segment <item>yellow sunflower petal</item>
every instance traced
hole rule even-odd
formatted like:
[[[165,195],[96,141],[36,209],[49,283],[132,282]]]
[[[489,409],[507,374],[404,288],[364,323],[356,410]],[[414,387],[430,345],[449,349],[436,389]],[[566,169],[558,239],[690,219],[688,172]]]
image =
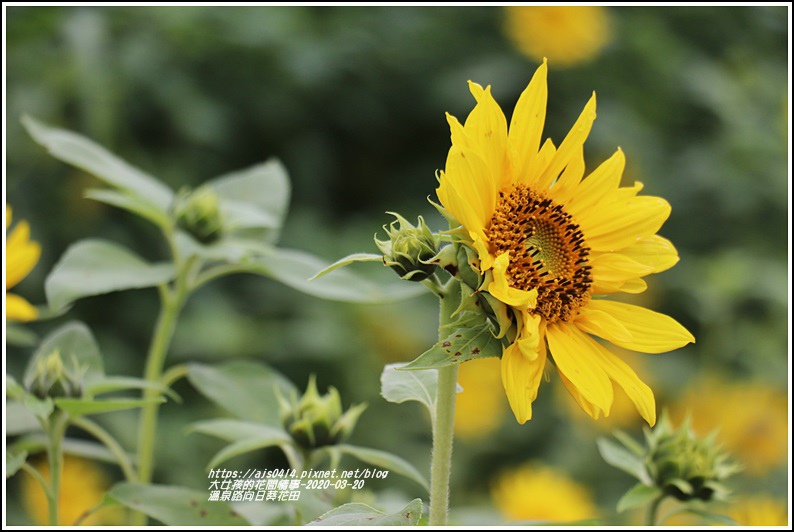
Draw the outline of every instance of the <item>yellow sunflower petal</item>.
[[[669,240],[658,235],[653,235],[648,237],[642,238],[630,246],[621,250],[621,254],[625,255],[638,262],[652,268],[653,273],[662,272],[672,267],[679,261],[679,257],[676,248]]]
[[[490,218],[495,204],[496,192],[492,183],[490,169],[473,151],[453,145],[449,151],[446,163],[445,178],[458,194],[472,210],[464,226],[469,230],[482,231]],[[463,223],[462,219],[457,219]]]
[[[572,383],[563,374],[558,372],[561,381],[566,389],[583,410],[595,420],[598,420],[603,413],[601,409],[586,399]]]
[[[541,190],[547,189],[569,163],[584,143],[591,129],[593,123],[596,117],[596,98],[594,92],[592,96],[588,102],[577,120],[566,137],[561,143],[554,156],[535,185]]]
[[[587,306],[580,309],[575,322],[577,328],[583,331],[602,337],[606,334],[625,343],[633,341],[633,337],[631,333],[622,323],[607,312]]]
[[[524,356],[515,342],[505,349],[501,361],[502,382],[511,408],[518,422],[522,424],[532,417],[532,403],[536,399],[539,385],[544,369],[546,356],[545,349],[539,347],[537,357],[531,362],[528,357]]]
[[[650,266],[640,263],[621,253],[604,253],[600,254],[593,254],[590,261],[593,282],[592,286],[594,293],[614,293],[620,290],[621,286],[627,281],[642,277],[653,273],[654,269]]]
[[[482,231],[481,221],[476,214],[477,211],[462,197],[461,193],[458,189],[443,171],[441,171],[439,186],[436,190],[437,195],[441,203],[452,216],[468,229],[474,230],[478,228]]]
[[[593,353],[597,353],[599,363],[613,381],[624,390],[637,409],[640,414],[651,426],[655,425],[656,419],[656,406],[653,392],[636,374],[631,367],[610,351],[591,338],[583,335],[584,341],[590,343]]]
[[[30,230],[28,223],[25,221],[20,221],[8,237],[6,245],[6,290],[12,288],[28,275],[36,265],[40,256],[41,250],[40,245],[36,242],[29,240]]]
[[[517,181],[531,186],[537,179],[544,169],[548,167],[556,152],[556,148],[551,139],[547,139],[543,144],[534,161],[531,163],[530,168],[526,175],[518,176]]]
[[[10,225],[12,220],[12,209],[10,206],[6,205],[5,212],[5,219],[6,228],[7,230]]]
[[[677,349],[689,343],[695,343],[694,336],[675,320],[668,316],[639,306],[608,300],[592,300],[579,316],[587,315],[588,311],[602,311],[608,314],[629,331],[632,337],[632,341],[625,341],[622,330],[611,327],[607,321],[598,322],[599,332],[595,334],[616,345],[632,350],[647,353],[661,353]],[[594,327],[592,315],[585,318],[589,321],[590,327]]]
[[[537,295],[537,290],[535,289],[528,291],[517,289],[509,285],[506,271],[509,261],[509,254],[506,252],[497,256],[493,263],[493,279],[487,289],[489,293],[504,303],[518,309],[531,308],[536,305]]]
[[[597,204],[608,194],[617,190],[625,167],[625,156],[619,148],[612,156],[600,165],[580,183],[573,197],[566,206],[566,212],[577,218],[584,211]]]
[[[547,63],[545,58],[527,87],[520,96],[511,118],[509,133],[509,142],[515,150],[514,170],[516,175],[528,180],[529,172],[538,153],[545,121],[548,94],[547,87]]]
[[[565,205],[575,193],[578,186],[582,179],[585,169],[585,165],[582,145],[578,149],[563,172],[559,179],[555,182],[550,190],[550,197],[560,204]]]
[[[507,123],[503,112],[491,95],[490,86],[485,88],[479,96],[477,104],[465,121],[464,130],[471,146],[482,158],[493,177],[493,183],[501,183],[505,177],[507,166]],[[470,83],[470,87],[477,84]],[[496,184],[490,184],[492,188]]]
[[[15,294],[6,293],[6,319],[12,321],[29,321],[35,319],[38,314],[37,309],[29,303],[23,298]]]
[[[612,385],[608,376],[594,358],[591,346],[581,340],[579,335],[575,334],[575,325],[570,325],[564,322],[558,322],[547,326],[546,335],[551,355],[560,373],[564,375],[586,400],[592,403],[608,415],[613,399],[613,392]]]
[[[651,236],[657,232],[670,215],[671,208],[668,202],[662,198],[649,196],[640,196],[621,202],[607,204],[600,208],[589,209],[586,214],[580,215],[577,219],[591,250],[598,251],[617,251],[635,243],[640,239]]]

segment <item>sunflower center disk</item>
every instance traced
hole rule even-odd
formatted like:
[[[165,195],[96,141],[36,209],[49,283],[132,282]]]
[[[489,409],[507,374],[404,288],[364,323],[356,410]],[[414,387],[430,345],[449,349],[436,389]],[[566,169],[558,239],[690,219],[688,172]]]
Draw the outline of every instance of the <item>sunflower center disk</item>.
[[[583,233],[570,215],[551,200],[525,186],[518,184],[509,192],[501,191],[488,231],[488,235],[496,256],[509,251],[508,282],[512,287],[526,291],[536,288],[538,292],[537,307],[533,310],[552,324],[558,320],[569,321],[577,315],[578,309],[589,301],[592,281],[591,267],[588,263],[589,249],[585,244]]]

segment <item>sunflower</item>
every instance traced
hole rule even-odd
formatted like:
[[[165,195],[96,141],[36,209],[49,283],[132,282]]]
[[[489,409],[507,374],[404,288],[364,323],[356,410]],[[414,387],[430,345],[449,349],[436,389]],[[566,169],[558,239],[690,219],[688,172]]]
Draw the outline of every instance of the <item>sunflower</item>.
[[[453,116],[447,115],[452,141],[444,170],[439,173],[438,198],[452,219],[461,225],[462,243],[476,250],[483,282],[479,288],[512,310],[516,333],[499,331],[505,341],[501,359],[502,382],[515,417],[520,424],[531,418],[532,407],[547,360],[552,360],[566,389],[593,419],[608,415],[613,399],[613,383],[624,390],[644,419],[653,426],[656,417],[654,394],[626,363],[595,339],[594,335],[626,349],[647,353],[667,352],[695,341],[693,336],[672,318],[638,306],[603,298],[610,293],[641,293],[647,286],[641,277],[671,268],[679,259],[673,243],[655,234],[670,214],[670,205],[662,198],[638,195],[643,184],[620,187],[625,158],[621,149],[584,178],[583,146],[595,118],[596,99],[594,94],[559,148],[550,139],[541,144],[547,100],[547,65],[544,61],[519,99],[508,130],[505,116],[487,88],[472,82],[468,85],[477,103],[463,125]]]
[[[41,249],[39,244],[30,240],[30,229],[28,223],[23,220],[18,223],[11,233],[7,235],[6,250],[6,320],[27,321],[34,320],[38,314],[36,308],[23,298],[15,294],[8,293],[8,290],[15,286],[30,273],[38,261]],[[6,231],[10,227],[12,219],[12,209],[6,204]]]

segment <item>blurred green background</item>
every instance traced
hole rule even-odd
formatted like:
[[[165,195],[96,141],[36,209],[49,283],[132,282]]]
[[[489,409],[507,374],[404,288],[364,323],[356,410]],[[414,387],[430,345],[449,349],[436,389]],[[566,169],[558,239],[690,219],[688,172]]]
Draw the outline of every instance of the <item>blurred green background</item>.
[[[13,206],[15,220],[26,219],[43,250],[38,266],[14,291],[35,304],[44,304],[43,280],[70,242],[94,236],[122,242],[149,260],[164,258],[166,252],[154,227],[126,213],[81,197],[84,189],[99,182],[50,157],[24,131],[19,120],[23,113],[89,137],[177,189],[277,156],[287,166],[293,185],[291,208],[280,245],[314,252],[329,262],[354,251],[375,252],[372,235],[392,219],[384,211],[397,211],[411,219],[422,213],[436,230],[444,227],[426,198],[434,196],[436,169],[443,168],[450,142],[445,111],[463,119],[474,105],[465,81],[489,84],[507,116],[541,59],[522,54],[504,31],[507,12],[499,7],[6,7],[6,201]],[[725,443],[743,461],[763,460],[768,466],[751,468],[733,483],[739,497],[753,492],[787,500],[788,264],[789,9],[785,7],[604,7],[606,44],[585,61],[568,66],[549,52],[549,106],[545,134],[559,143],[595,89],[599,113],[584,152],[590,170],[621,146],[628,159],[624,182],[643,181],[646,194],[666,197],[674,210],[660,233],[675,243],[682,259],[676,268],[649,278],[650,290],[630,300],[673,316],[693,332],[698,343],[669,354],[630,358],[634,367],[654,388],[659,406],[695,414],[702,401],[719,405],[699,431],[736,423],[737,442]],[[387,404],[379,395],[379,375],[385,363],[411,360],[434,342],[437,324],[436,300],[429,296],[393,305],[363,306],[315,300],[262,277],[236,276],[205,287],[188,302],[168,362],[214,362],[245,356],[271,364],[303,389],[311,372],[317,374],[319,387],[337,386],[345,404],[369,402],[352,442],[395,452],[425,471],[429,463],[429,431],[418,406]],[[452,496],[453,521],[488,525],[507,519],[490,494],[501,471],[532,460],[556,468],[587,487],[604,515],[615,523],[614,503],[632,479],[605,465],[596,452],[595,437],[619,426],[639,434],[639,417],[593,422],[580,416],[553,373],[541,389],[533,420],[521,427],[511,418],[498,378],[480,392],[495,404],[491,411],[470,413],[493,422],[462,433],[455,450]],[[108,373],[140,375],[158,304],[155,291],[142,289],[81,300],[57,322],[80,318],[93,329],[105,356]],[[205,465],[221,442],[182,430],[187,422],[219,414],[184,381],[175,388],[187,401],[162,407],[157,482],[207,488]],[[135,414],[113,414],[97,418],[131,448],[135,440]],[[427,496],[410,482],[390,479],[374,486],[404,500]],[[32,349],[8,346],[7,372],[19,376]],[[248,468],[284,464],[276,452],[249,456]],[[781,408],[768,406],[752,390],[766,390],[783,399]],[[43,336],[57,324],[45,320],[30,327]],[[765,447],[741,440],[759,431]],[[723,397],[744,393],[730,410]],[[8,523],[28,522],[19,511]],[[6,497],[16,501],[15,478]],[[549,36],[565,34],[549,26]]]

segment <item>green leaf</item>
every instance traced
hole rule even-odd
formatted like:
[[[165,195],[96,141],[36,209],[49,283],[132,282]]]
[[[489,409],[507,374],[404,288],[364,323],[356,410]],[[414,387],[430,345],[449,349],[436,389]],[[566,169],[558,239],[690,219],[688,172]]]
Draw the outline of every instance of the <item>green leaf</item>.
[[[235,234],[271,243],[275,241],[288,209],[290,197],[290,183],[286,169],[278,160],[273,159],[246,169],[223,175],[209,182],[208,185],[214,189],[219,196],[224,223]]]
[[[407,401],[416,401],[422,403],[433,417],[435,409],[438,381],[438,371],[434,369],[428,370],[400,371],[406,364],[386,364],[381,376],[381,395],[388,401],[394,403],[403,403]]]
[[[22,347],[34,347],[38,342],[38,337],[35,332],[17,323],[11,322],[6,322],[6,331],[5,342],[7,346],[10,345]]]
[[[84,197],[126,210],[152,222],[159,227],[164,228],[170,227],[171,223],[167,212],[158,208],[149,202],[146,201],[137,196],[121,191],[110,189],[102,189],[95,188],[87,190],[84,194]]]
[[[353,253],[335,262],[313,276],[308,280],[312,281],[337,269],[351,264],[355,262],[383,262],[384,257],[380,254],[358,253]]]
[[[13,436],[42,430],[41,425],[34,414],[27,408],[17,401],[7,401],[5,410],[6,428],[6,436]]]
[[[396,514],[386,514],[363,503],[351,503],[345,504],[326,513],[317,519],[307,524],[309,526],[368,526],[372,527],[379,526],[416,526],[422,516],[422,499],[415,499]]]
[[[341,452],[352,456],[364,462],[382,469],[390,471],[415,481],[429,492],[429,484],[425,478],[415,467],[405,460],[397,456],[390,453],[374,449],[366,448],[344,444],[334,446]]]
[[[108,184],[126,191],[146,201],[159,211],[166,212],[173,200],[173,192],[165,185],[155,178],[132,166],[94,142],[74,132],[49,126],[26,115],[22,119],[22,123],[36,142],[47,148],[51,155],[67,163],[91,173]]]
[[[45,290],[50,306],[55,309],[60,309],[80,298],[122,290],[150,287],[166,283],[175,278],[175,269],[171,263],[161,263],[151,264],[143,260],[126,248],[109,241],[94,239],[79,241],[68,248],[45,281]]]
[[[709,525],[717,525],[736,526],[740,524],[735,521],[731,518],[725,515],[717,514],[700,509],[688,506],[667,515],[662,519],[660,524],[663,524],[666,519],[670,517],[675,513],[690,513],[698,516],[706,520]]]
[[[213,456],[206,468],[211,469],[237,456],[256,450],[287,444],[292,444],[292,439],[283,431],[271,428],[263,427],[263,433],[259,436],[237,441],[225,447]]]
[[[502,346],[501,341],[493,336],[492,327],[489,323],[485,322],[472,327],[458,328],[444,340],[439,342],[404,367],[405,370],[414,370],[438,368],[479,358],[498,357],[502,355]]]
[[[104,376],[100,378],[92,380],[86,386],[84,392],[86,396],[91,397],[107,393],[135,389],[152,389],[169,396],[172,400],[181,401],[180,397],[174,391],[160,383],[151,382],[140,378],[121,376]]]
[[[262,423],[269,426],[276,427],[281,425],[278,404],[275,393],[275,389],[279,390],[285,398],[298,391],[293,384],[277,372],[264,364],[250,361],[233,361],[217,366],[209,366],[201,364],[189,364],[188,369],[188,378],[193,386],[203,395],[238,418]]]
[[[249,523],[232,509],[225,501],[208,501],[208,491],[194,490],[177,486],[153,485],[144,485],[128,483],[119,483],[112,488],[107,496],[111,500],[158,520],[167,526],[247,526]]]
[[[633,438],[626,433],[620,430],[615,430],[613,433],[614,437],[625,447],[631,452],[639,457],[644,457],[646,451],[642,444],[638,442]]]
[[[31,358],[26,369],[23,382],[26,388],[30,389],[36,378],[37,369],[40,363],[56,351],[60,354],[65,373],[84,382],[104,377],[103,361],[98,346],[89,328],[81,322],[72,321],[58,328],[47,336]]]
[[[16,380],[13,376],[6,374],[6,396],[16,400],[21,401],[24,397],[27,392],[24,389]]]
[[[622,512],[629,509],[645,506],[655,499],[662,495],[662,491],[658,488],[639,483],[628,490],[617,503],[617,511]]]
[[[221,419],[216,419],[200,421],[189,425],[187,429],[190,432],[196,432],[213,436],[228,441],[237,441],[259,437],[261,436],[272,435],[274,430],[281,430],[275,427],[269,426],[254,422],[225,418]],[[289,438],[284,432],[284,436]]]
[[[142,407],[151,404],[157,404],[164,403],[165,399],[161,398],[155,399],[131,399],[95,400],[64,398],[56,398],[54,401],[56,406],[67,413],[72,417],[77,417],[88,415]]]
[[[320,298],[341,301],[361,303],[385,303],[414,297],[427,292],[421,285],[401,282],[378,283],[354,274],[349,271],[337,270],[314,280],[308,280],[326,268],[324,262],[312,255],[301,251],[278,248],[263,248],[260,255],[252,258],[246,262],[248,271],[267,276],[301,292]]]
[[[28,453],[23,451],[17,453],[7,449],[5,454],[6,470],[6,478],[10,478],[19,471],[27,459]]]
[[[644,465],[643,459],[633,454],[613,441],[602,438],[598,438],[597,443],[598,449],[603,459],[609,464],[631,475],[647,485],[653,484]]]
[[[31,394],[26,394],[21,404],[36,417],[40,419],[47,419],[54,410],[54,405],[52,399],[48,397],[44,398],[43,400],[38,398]]]

